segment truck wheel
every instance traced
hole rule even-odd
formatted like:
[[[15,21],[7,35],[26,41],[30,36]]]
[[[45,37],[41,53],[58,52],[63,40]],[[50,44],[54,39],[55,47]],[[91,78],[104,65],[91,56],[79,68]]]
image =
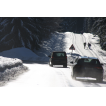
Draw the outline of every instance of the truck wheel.
[[[98,82],[102,82],[103,80],[103,78],[101,77],[97,78],[96,78]]]
[[[63,67],[67,67],[67,64],[64,64]]]
[[[52,62],[49,62],[49,64],[52,68],[53,66]]]
[[[72,78],[72,79],[76,80],[76,76],[75,73],[73,73]]]

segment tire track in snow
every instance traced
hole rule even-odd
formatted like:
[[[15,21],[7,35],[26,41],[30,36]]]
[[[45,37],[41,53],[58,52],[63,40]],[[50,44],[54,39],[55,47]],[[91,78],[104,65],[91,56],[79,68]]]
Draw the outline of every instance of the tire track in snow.
[[[83,56],[86,56],[83,51],[78,47],[82,45],[78,45],[78,42],[76,36],[80,36],[78,34],[74,34],[73,37],[73,43],[75,46],[75,48],[77,52],[78,53]],[[84,35],[81,36],[82,41],[83,43],[86,39],[82,36]],[[91,55],[95,55],[94,54],[90,52],[90,49],[89,52]]]
[[[87,55],[83,55],[85,54],[80,50],[78,45],[77,44],[76,36],[78,36],[74,34],[70,35],[72,36],[72,44],[74,44],[77,54],[78,53],[81,55],[85,56]],[[95,49],[96,47],[94,49],[90,50],[88,48],[88,52],[92,55],[90,56],[93,57],[91,56],[96,57],[101,61],[99,62],[104,62],[102,61],[103,59],[102,60],[98,54],[97,54]],[[84,35],[82,35],[82,41],[84,42],[86,39]],[[91,43],[89,39],[87,40]]]
[[[103,58],[99,56],[96,52],[96,46],[95,45],[91,43],[90,38],[86,39],[87,38],[83,35],[82,34],[82,39],[83,43],[88,40],[89,44],[90,42],[94,47],[93,46],[92,50],[89,50],[88,48],[89,53],[94,57],[96,57],[102,62],[103,62]],[[72,44],[74,45],[75,49],[76,52],[83,56],[85,56],[83,52],[82,52],[77,44],[76,36],[80,36],[78,35],[77,35],[73,33],[72,35],[71,33],[72,39]]]
[[[104,61],[103,62],[103,57],[98,55],[98,53],[96,52],[98,52],[96,48],[95,44],[92,43],[90,39],[91,39],[89,34],[89,41],[92,45],[93,49],[92,47],[92,50],[100,61],[103,63]]]
[[[89,53],[94,57],[100,57],[96,54],[98,53],[94,53],[96,52],[88,49]],[[87,56],[85,55],[84,54],[79,48],[79,46],[77,46],[77,42],[76,41],[77,41],[75,37],[75,43],[78,51],[80,51],[80,54],[81,52],[83,56]],[[82,40],[84,44],[85,40],[86,42],[87,40],[84,35],[82,35]],[[74,35],[76,36],[74,37],[78,36],[80,35]],[[89,39],[88,40],[90,43]]]
[[[95,57],[97,57],[97,56],[95,53],[88,49],[89,53],[90,53]],[[83,43],[87,41],[85,36],[83,35],[82,37],[83,41],[82,39]],[[84,41],[84,39],[85,39],[85,40]],[[96,55],[96,56],[95,56],[95,55]]]
[[[76,37],[74,33],[72,35],[72,44],[74,45],[75,49],[76,52],[77,50],[77,53],[81,54],[79,55],[83,55],[83,54],[78,47],[76,41]]]
[[[68,87],[66,80],[67,79],[63,73],[59,68],[56,72],[60,76],[61,76],[61,83],[62,83],[62,86],[64,84],[64,87]],[[59,71],[60,70],[60,71]],[[60,71],[61,71],[61,72]]]
[[[88,35],[88,34],[86,35],[88,39],[86,41],[87,41],[92,44],[92,50],[89,50],[89,52],[91,52],[93,54],[94,57],[98,58],[100,60],[100,62],[103,62],[103,58],[98,55],[95,44],[94,44],[91,41],[90,35]],[[85,38],[86,39],[86,37],[84,36]],[[83,34],[84,35],[84,34]]]
[[[103,57],[102,56],[100,57],[97,52],[95,44],[94,45],[91,41],[90,34],[87,40],[83,40],[83,41],[87,41],[92,44],[92,50],[89,50],[88,48],[88,50],[93,56],[94,57],[98,58],[100,61],[101,62],[103,63],[104,61],[103,62]],[[86,38],[85,39],[87,38],[83,35],[84,38],[82,39]]]

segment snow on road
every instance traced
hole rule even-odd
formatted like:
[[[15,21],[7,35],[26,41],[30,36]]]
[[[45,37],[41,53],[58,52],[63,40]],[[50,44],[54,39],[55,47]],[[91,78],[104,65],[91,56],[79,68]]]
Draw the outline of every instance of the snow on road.
[[[14,85],[16,87],[20,86],[21,87],[27,87],[25,86],[34,87],[68,87],[69,81],[68,83],[66,79],[70,79],[70,70],[68,68],[64,70],[63,68],[49,67],[49,65],[47,64],[24,64],[29,67],[29,72],[24,74],[24,75],[19,77],[15,82],[14,84],[12,83],[8,83],[7,86],[12,86]],[[65,74],[64,72],[65,70]],[[67,73],[69,74],[66,74]]]
[[[75,53],[86,56],[98,57],[103,62],[105,62],[104,57],[99,54],[100,52],[101,49],[100,48],[95,41],[97,41],[97,38],[94,38],[92,34],[90,37],[90,34],[75,34],[71,32],[68,32],[64,33],[55,33],[49,41],[43,41],[42,48],[38,51],[36,51],[36,54],[39,55],[34,57],[37,57],[33,59],[33,55],[28,55],[30,56],[25,59],[25,56],[24,58],[25,60],[30,59],[30,61],[35,59],[36,59],[35,62],[25,63],[23,64],[29,68],[29,71],[21,75],[15,80],[10,82],[3,87],[7,87],[45,87],[102,87],[106,86],[106,82],[105,79],[102,83],[98,83],[94,80],[96,79],[90,79],[92,78],[73,80],[71,77],[71,67],[69,63],[67,68],[63,68],[61,65],[59,66],[50,67],[48,64],[49,59],[47,56],[53,51],[65,51],[69,54],[73,51],[69,50],[69,47],[73,44],[75,47],[75,51],[72,52],[74,53]],[[91,50],[88,49],[84,49],[83,44],[86,41],[92,43],[92,45]],[[106,54],[106,52],[102,50],[102,53]],[[68,56],[69,59],[70,55],[68,55]],[[99,49],[99,53],[98,52]],[[31,59],[30,57],[31,56]]]
[[[95,79],[88,79],[90,78],[83,80],[85,79],[73,80],[71,77],[71,71],[70,67],[64,68],[61,66],[59,66],[49,67],[48,64],[39,64],[33,63],[35,64],[24,64],[29,67],[29,71],[18,77],[18,79],[14,81],[12,81],[4,86],[7,87],[13,87],[11,86],[16,87],[85,87],[83,86],[88,87],[102,87],[106,86],[106,82],[100,83],[96,83]]]

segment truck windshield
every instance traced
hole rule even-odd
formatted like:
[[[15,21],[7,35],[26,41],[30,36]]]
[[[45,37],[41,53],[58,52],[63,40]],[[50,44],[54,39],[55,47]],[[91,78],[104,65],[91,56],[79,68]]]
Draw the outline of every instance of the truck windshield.
[[[53,57],[64,57],[65,55],[65,53],[53,53]]]

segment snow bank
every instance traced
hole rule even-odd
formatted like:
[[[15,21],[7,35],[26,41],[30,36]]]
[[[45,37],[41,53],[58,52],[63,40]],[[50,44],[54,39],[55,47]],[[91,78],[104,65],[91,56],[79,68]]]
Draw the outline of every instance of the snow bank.
[[[22,60],[15,58],[8,58],[0,56],[0,86],[2,86],[8,81],[11,79],[15,78],[17,76],[27,70],[27,67],[23,66],[23,64]]]
[[[12,58],[8,58],[0,56],[0,72],[6,71],[4,70],[8,68],[9,69],[13,67],[18,67],[16,66],[22,65],[22,61],[20,59]]]
[[[16,48],[9,50],[1,52],[0,55],[4,57],[15,58],[21,59],[22,60],[36,60],[37,56],[38,57],[35,53],[28,49],[23,47],[19,48]]]
[[[8,82],[12,80],[14,80],[21,74],[29,70],[28,69],[28,68],[22,65],[21,65],[17,67],[13,67],[9,69],[7,67],[7,70],[6,68],[4,72],[0,72],[0,86],[3,86]]]

